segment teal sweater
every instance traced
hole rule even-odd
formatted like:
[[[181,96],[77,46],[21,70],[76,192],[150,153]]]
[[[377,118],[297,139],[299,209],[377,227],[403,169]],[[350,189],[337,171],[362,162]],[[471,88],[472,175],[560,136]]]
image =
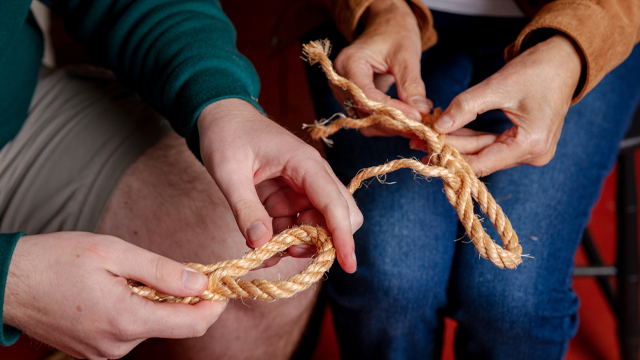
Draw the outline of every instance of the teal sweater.
[[[258,108],[259,79],[252,65],[235,47],[235,30],[216,0],[48,0],[43,2],[64,18],[67,32],[86,47],[88,51],[106,67],[113,70],[122,82],[136,90],[143,99],[169,120],[176,132],[184,136],[191,151],[199,158],[199,140],[196,118],[205,105],[226,98],[238,98],[246,100]],[[43,50],[43,39],[39,28],[29,10],[31,0],[3,0],[0,6],[0,105],[0,149],[16,136],[25,120],[36,83]],[[0,320],[2,315],[7,274],[13,250],[23,233],[0,234]],[[21,334],[18,330],[4,324],[0,333],[0,344],[7,346],[13,344]]]

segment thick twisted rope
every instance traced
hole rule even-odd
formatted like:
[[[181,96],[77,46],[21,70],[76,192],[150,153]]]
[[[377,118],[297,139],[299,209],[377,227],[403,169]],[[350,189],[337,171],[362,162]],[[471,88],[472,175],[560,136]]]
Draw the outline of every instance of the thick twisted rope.
[[[430,175],[442,177],[447,198],[457,211],[459,218],[471,240],[482,257],[489,260],[500,268],[514,268],[522,262],[521,257],[522,249],[518,242],[518,238],[508,219],[482,182],[477,178],[468,164],[455,148],[445,143],[445,136],[437,133],[430,126],[439,115],[438,111],[420,122],[410,119],[397,109],[370,99],[354,84],[336,73],[328,56],[330,45],[327,40],[312,42],[303,46],[304,55],[311,65],[319,63],[331,83],[351,93],[357,104],[371,115],[363,119],[340,118],[330,124],[321,122],[312,125],[311,134],[313,138],[326,140],[326,137],[344,127],[353,128],[360,128],[377,124],[381,124],[390,128],[403,131],[410,131],[428,144],[428,150],[431,155],[430,165],[443,175]],[[381,166],[363,170],[365,177],[380,175],[404,167],[409,167],[420,173],[425,170],[425,165],[415,160],[399,160]],[[493,224],[501,237],[504,248],[496,244],[486,233],[473,209],[474,199]]]
[[[440,114],[439,109],[423,119],[423,123],[411,120],[396,109],[368,99],[356,85],[335,73],[328,57],[329,41],[315,41],[304,46],[304,53],[311,64],[320,63],[330,81],[350,92],[363,108],[372,114],[362,120],[342,117],[331,123],[321,122],[309,126],[313,138],[328,141],[327,137],[344,127],[356,129],[377,124],[381,124],[393,129],[412,132],[427,142],[431,155],[430,165],[411,159],[402,159],[391,161],[385,164],[361,170],[350,182],[348,189],[353,194],[365,179],[382,176],[399,169],[408,168],[428,178],[438,177],[443,179],[446,196],[454,207],[469,236],[483,258],[488,259],[501,268],[514,268],[521,263],[521,247],[509,221],[484,185],[475,175],[467,163],[455,149],[444,142],[444,136],[434,132],[429,126]],[[210,265],[191,263],[185,264],[207,275],[209,282],[206,290],[198,297],[176,297],[161,293],[143,284],[130,280],[129,285],[133,292],[153,301],[194,304],[202,300],[249,299],[268,301],[290,297],[320,280],[333,264],[336,255],[330,234],[323,227],[302,226],[288,229],[273,237],[268,243],[246,254],[240,259],[225,261]],[[316,246],[317,251],[312,260],[301,272],[281,281],[269,281],[262,279],[249,281],[237,280],[266,260],[292,246],[307,244]],[[498,245],[486,234],[473,210],[473,198],[497,229],[503,241],[504,249]]]
[[[187,263],[186,265],[207,275],[209,281],[207,289],[197,297],[175,297],[161,293],[150,287],[130,281],[132,291],[148,299],[163,302],[174,302],[194,304],[202,300],[247,299],[254,299],[268,301],[291,297],[296,293],[305,290],[311,285],[321,279],[335,261],[335,251],[331,238],[327,231],[321,227],[301,226],[288,229],[275,236],[266,244],[246,254],[241,259],[229,260],[210,265]],[[303,271],[281,281],[269,281],[261,279],[246,281],[237,279],[260,265],[266,260],[293,245],[310,244],[316,246],[317,251],[312,260]]]

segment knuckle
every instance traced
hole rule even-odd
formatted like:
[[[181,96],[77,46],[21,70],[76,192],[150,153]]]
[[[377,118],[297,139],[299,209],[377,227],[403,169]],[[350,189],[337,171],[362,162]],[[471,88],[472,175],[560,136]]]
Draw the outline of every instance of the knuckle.
[[[209,324],[205,321],[199,321],[198,323],[193,326],[192,331],[191,337],[195,338],[197,337],[201,337],[205,335],[209,327]]]
[[[471,98],[468,94],[463,92],[464,93],[462,93],[458,95],[452,100],[451,105],[452,108],[462,112],[467,112],[472,108],[471,103],[472,99]]]
[[[111,247],[105,245],[106,241],[99,241],[88,244],[85,249],[88,254],[91,255],[93,260],[101,263],[109,260],[114,258],[116,254]],[[103,240],[105,239],[112,238],[110,236],[106,236]]]
[[[343,56],[344,52],[341,52],[335,60],[334,63],[336,72],[341,75],[345,74],[346,70],[346,64],[348,64],[348,61],[344,61],[347,56]]]
[[[154,277],[158,283],[169,283],[172,278],[172,274],[171,269],[172,267],[169,259],[162,257],[158,257],[155,262],[154,273]]]
[[[233,204],[234,211],[239,218],[243,216],[246,213],[250,212],[250,208],[251,210],[253,206],[253,201],[249,199],[243,198],[241,199],[235,200]]]
[[[404,89],[406,92],[410,92],[412,94],[424,94],[425,90],[424,89],[424,84],[421,79],[417,79],[413,77],[410,77],[403,80],[403,85]]]
[[[339,53],[334,61],[334,64],[336,72],[341,75],[346,75],[348,72],[348,68],[354,64],[356,59],[355,60],[356,53],[351,51],[351,47],[347,47]]]
[[[548,153],[550,149],[550,144],[546,141],[544,141],[541,139],[538,140],[533,142],[530,148],[529,155],[529,156],[534,157],[539,157],[543,156]]]
[[[111,332],[116,340],[126,342],[124,341],[129,341],[135,339],[137,334],[132,326],[132,324],[128,321],[126,317],[120,316],[122,317],[117,317],[111,320]]]
[[[360,228],[363,224],[364,222],[364,218],[361,212],[359,211],[357,211],[355,215],[352,218],[352,222],[355,226],[355,228],[351,230],[355,231],[354,232]]]
[[[531,165],[536,166],[543,166],[549,163],[553,158],[555,154],[555,153],[554,149],[542,155],[530,162]]]
[[[324,159],[320,155],[315,149],[308,149],[306,147],[297,152],[297,156],[290,158],[286,165],[286,167],[295,179],[301,179],[308,175],[316,173],[317,171],[326,169],[323,163]]]
[[[475,169],[474,170],[474,171],[479,178],[484,177],[489,175],[493,173],[498,170],[492,166],[488,165],[483,165],[477,164]]]
[[[114,344],[110,344],[107,346],[103,346],[97,349],[98,355],[99,357],[109,359],[118,359],[124,357],[128,353],[130,349],[125,345],[116,343]]]

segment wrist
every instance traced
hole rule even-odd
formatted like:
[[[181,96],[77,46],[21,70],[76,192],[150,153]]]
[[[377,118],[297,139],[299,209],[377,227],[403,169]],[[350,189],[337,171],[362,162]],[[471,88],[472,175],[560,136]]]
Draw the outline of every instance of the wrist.
[[[201,136],[209,131],[214,131],[214,129],[220,121],[228,121],[229,119],[233,119],[233,121],[239,121],[249,116],[254,116],[261,113],[252,104],[244,100],[237,98],[227,98],[212,103],[206,106],[200,113],[197,118],[197,127]]]
[[[360,31],[355,32],[359,34],[366,32],[377,32],[390,27],[394,28],[394,32],[400,31],[404,28],[416,30],[419,36],[419,27],[413,11],[405,0],[376,0],[366,9],[361,18],[358,27]]]
[[[365,24],[369,21],[374,20],[379,17],[391,13],[404,13],[407,9],[410,13],[412,11],[405,0],[375,0],[369,5],[361,17],[361,21]]]
[[[23,248],[31,246],[30,238],[26,236],[21,236],[11,250],[10,262],[7,271],[7,276],[4,289],[2,320],[3,324],[18,328],[19,322],[19,312],[21,302],[18,298],[20,293],[24,294],[28,290],[25,286],[28,281],[28,274],[25,276],[24,272],[25,268],[23,262],[28,259],[28,252]]]
[[[580,49],[573,39],[561,32],[553,29],[542,29],[539,31],[534,32],[527,42],[527,47],[532,50],[540,50],[548,52],[551,61],[561,70],[560,74],[573,84],[573,89],[572,98],[576,96],[583,87],[586,77],[586,70],[584,57]]]

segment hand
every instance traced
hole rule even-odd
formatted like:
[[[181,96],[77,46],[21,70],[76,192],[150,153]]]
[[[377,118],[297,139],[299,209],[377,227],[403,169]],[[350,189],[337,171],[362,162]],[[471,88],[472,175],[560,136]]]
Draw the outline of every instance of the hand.
[[[239,99],[224,99],[208,106],[199,114],[198,123],[203,163],[224,195],[233,212],[240,230],[244,236],[249,247],[258,247],[266,243],[275,232],[296,224],[323,224],[325,220],[332,235],[339,263],[346,272],[353,273],[356,269],[353,234],[362,224],[363,218],[352,196],[337,178],[328,164],[316,150],[258,112],[251,104]],[[307,256],[316,249],[307,247],[289,248],[289,254],[295,256]]]
[[[417,121],[421,120],[423,114],[428,114],[433,105],[426,97],[420,69],[421,52],[421,34],[415,16],[405,0],[377,0],[370,5],[363,15],[364,31],[351,45],[343,49],[335,60],[335,68],[338,73],[360,87],[368,98],[395,107],[409,117]],[[360,130],[366,136],[390,136],[401,135],[410,138],[410,133],[394,131],[381,126],[373,126]],[[349,94],[338,87],[332,86],[333,94],[341,103],[350,98]],[[392,99],[385,94],[395,81],[398,91],[399,100]],[[363,118],[366,114],[358,113]]]
[[[20,329],[31,336],[78,358],[102,359],[120,358],[145,339],[152,337],[175,338],[185,338],[201,336],[217,319],[226,306],[226,302],[203,301],[195,305],[160,303],[152,302],[132,293],[127,283],[127,278],[138,280],[163,292],[176,296],[197,296],[205,290],[207,283],[206,276],[174,261],[142,249],[115,237],[78,232],[62,232],[24,237],[19,240],[11,260],[6,286],[3,322]]]
[[[460,94],[456,97],[435,124],[435,130],[448,135],[446,141],[460,151],[478,176],[485,176],[499,170],[525,164],[540,166],[547,164],[554,156],[565,116],[569,108],[581,74],[581,58],[571,40],[562,35],[555,35],[545,41],[541,42],[522,53],[489,78]],[[477,115],[493,109],[501,109],[515,125],[501,135],[477,132],[461,128],[475,119]],[[412,140],[411,144],[412,148],[422,148],[418,141]]]

